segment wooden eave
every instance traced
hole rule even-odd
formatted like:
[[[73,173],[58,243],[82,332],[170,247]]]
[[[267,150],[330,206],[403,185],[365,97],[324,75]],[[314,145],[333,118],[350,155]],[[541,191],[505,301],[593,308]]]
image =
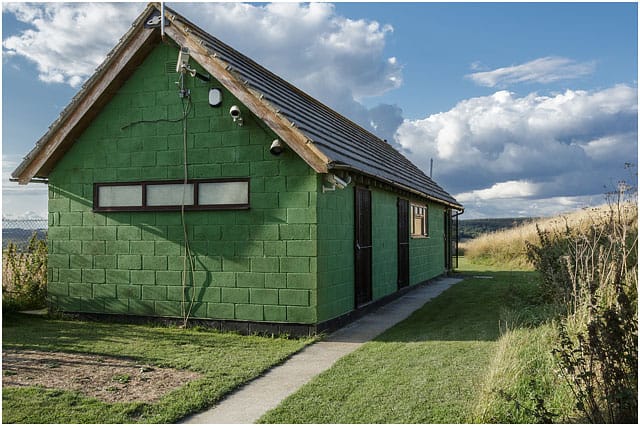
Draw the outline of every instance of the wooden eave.
[[[82,89],[74,98],[69,105],[13,173],[13,178],[21,184],[27,184],[35,178],[46,178],[55,165],[62,157],[103,108],[113,97],[118,90],[160,41],[160,35],[158,30],[144,28],[143,19],[153,10],[153,6],[149,5],[133,25],[129,32],[125,35],[92,77],[85,84]]]

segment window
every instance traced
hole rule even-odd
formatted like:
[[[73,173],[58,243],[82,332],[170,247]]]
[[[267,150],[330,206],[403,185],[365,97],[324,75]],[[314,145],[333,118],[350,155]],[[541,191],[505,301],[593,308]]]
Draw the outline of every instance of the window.
[[[100,206],[105,208],[112,207],[142,207],[142,187],[139,185],[114,185],[112,186],[103,186],[98,188],[98,197],[100,201]]]
[[[183,184],[185,183],[165,184],[146,184],[146,207],[165,206],[182,206],[183,203],[186,206],[191,206],[195,204],[194,199],[194,183]]]
[[[186,210],[214,210],[249,209],[249,178],[188,180],[186,184],[182,181],[158,181],[114,183],[94,183],[94,211],[173,211],[180,210],[184,204]]]
[[[428,237],[428,210],[426,206],[411,204],[411,233],[412,237]]]

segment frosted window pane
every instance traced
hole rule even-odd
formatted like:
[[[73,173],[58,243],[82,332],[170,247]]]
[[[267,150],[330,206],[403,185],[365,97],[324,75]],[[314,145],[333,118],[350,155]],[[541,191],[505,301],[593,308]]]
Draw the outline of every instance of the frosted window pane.
[[[249,189],[248,182],[243,181],[239,182],[222,182],[200,183],[199,186],[199,205],[219,205],[242,204],[248,204]]]
[[[124,185],[122,186],[100,186],[98,194],[98,203],[99,207],[142,207],[142,185]]]
[[[146,194],[147,198],[147,206],[179,206],[183,204],[188,206],[194,204],[194,189],[193,184],[189,184],[185,185],[181,183],[179,184],[169,184],[147,185],[147,190]]]

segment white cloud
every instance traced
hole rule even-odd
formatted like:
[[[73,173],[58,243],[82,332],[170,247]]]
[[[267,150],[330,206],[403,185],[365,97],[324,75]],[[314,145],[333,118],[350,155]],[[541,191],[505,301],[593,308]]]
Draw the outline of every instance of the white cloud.
[[[334,5],[326,3],[275,3],[263,5],[254,5],[239,3],[177,3],[170,5],[208,32],[365,127],[375,130],[369,124],[373,119],[368,109],[361,104],[361,99],[379,95],[402,85],[402,66],[396,57],[385,57],[384,49],[387,38],[394,32],[392,26],[365,19],[354,20],[336,14]],[[21,56],[36,64],[40,81],[64,84],[77,87],[89,77],[144,7],[144,3],[9,3],[4,5],[3,12],[12,13],[30,28],[3,40],[3,56],[10,58]],[[391,138],[393,130],[381,137]],[[393,121],[398,118],[394,109]]]
[[[40,80],[49,83],[65,83],[77,88],[87,77],[89,77],[122,35],[126,32],[135,16],[143,10],[145,4],[133,3],[49,3],[45,4],[19,3],[4,4],[3,12],[13,13],[18,20],[31,26],[17,35],[11,35],[3,40],[3,53],[14,56],[19,55],[36,64]]]
[[[385,57],[384,49],[387,38],[394,32],[391,26],[363,19],[353,20],[336,14],[334,6],[328,3],[275,3],[257,6],[239,3],[201,3],[199,4],[176,4],[175,8],[211,34],[243,53],[311,95],[366,127],[370,121],[367,111],[360,102],[364,98],[376,96],[398,87],[402,84],[402,66],[397,57]]]
[[[549,83],[561,80],[573,79],[588,75],[594,72],[595,66],[595,62],[577,62],[567,58],[550,56],[533,60],[527,63],[500,68],[494,70],[477,72],[467,75],[467,78],[472,80],[477,84],[489,87],[506,87],[518,83]],[[476,70],[480,67],[478,62],[474,62],[471,66],[471,70]]]
[[[450,192],[460,194],[464,200],[476,201],[501,200],[512,197],[527,198],[547,198],[563,196],[580,196],[603,193],[603,185],[609,184],[612,178],[621,174],[625,162],[635,163],[638,155],[637,128],[637,88],[624,85],[618,85],[599,91],[578,91],[568,90],[563,93],[547,96],[540,96],[534,93],[521,97],[506,91],[499,91],[492,95],[464,100],[448,111],[432,115],[420,120],[405,120],[395,135],[396,142],[411,160],[424,170],[428,170],[430,158],[434,159],[434,178]]]
[[[575,211],[583,208],[602,204],[606,202],[605,197],[601,195],[593,196],[562,196],[546,198],[512,198],[507,201],[483,200],[476,199],[465,202],[465,211],[463,219],[495,218],[522,217],[547,217]]]
[[[539,185],[525,180],[519,181],[511,180],[513,181],[500,182],[493,185],[489,188],[457,194],[456,198],[458,201],[464,203],[475,200],[490,200],[516,198],[525,198],[535,196],[539,190]]]
[[[394,32],[392,26],[364,19],[354,20],[338,15],[333,5],[325,3],[279,3],[260,5],[233,3],[174,3],[173,7],[210,33],[383,138],[392,139],[422,170],[428,170],[430,157],[435,159],[434,178],[447,190],[464,198],[468,208],[481,208],[488,212],[511,205],[524,211],[540,202],[539,212],[554,206],[578,204],[601,190],[627,161],[635,162],[637,157],[637,88],[621,85],[597,91],[567,90],[561,93],[544,96],[533,93],[522,97],[508,91],[497,91],[493,95],[464,100],[448,111],[431,115],[421,120],[402,120],[402,110],[394,105],[364,106],[360,100],[393,90],[402,84],[402,58],[384,55],[385,45]],[[40,80],[76,87],[90,75],[144,7],[145,3],[44,3],[3,4],[3,12],[12,13],[29,28],[17,34],[6,36],[3,42],[3,61],[12,61],[19,56],[37,64]],[[472,64],[473,73],[467,77],[488,87],[501,87],[520,82],[550,82],[587,75],[594,70],[594,63],[580,63],[567,58],[547,57],[515,66],[491,70],[479,62]],[[13,207],[13,196],[27,198],[27,187],[40,192],[32,199],[45,205],[46,191],[39,185],[17,188],[15,184],[4,184],[4,212]],[[41,208],[36,201],[29,202],[36,207],[23,207],[23,211]]]

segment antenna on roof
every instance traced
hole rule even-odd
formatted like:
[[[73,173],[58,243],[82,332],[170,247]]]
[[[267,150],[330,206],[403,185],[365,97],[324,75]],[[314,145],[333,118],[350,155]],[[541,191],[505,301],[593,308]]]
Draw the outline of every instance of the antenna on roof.
[[[161,37],[163,41],[164,39],[165,32],[164,29],[165,11],[164,6],[164,2],[160,1],[161,7]]]

